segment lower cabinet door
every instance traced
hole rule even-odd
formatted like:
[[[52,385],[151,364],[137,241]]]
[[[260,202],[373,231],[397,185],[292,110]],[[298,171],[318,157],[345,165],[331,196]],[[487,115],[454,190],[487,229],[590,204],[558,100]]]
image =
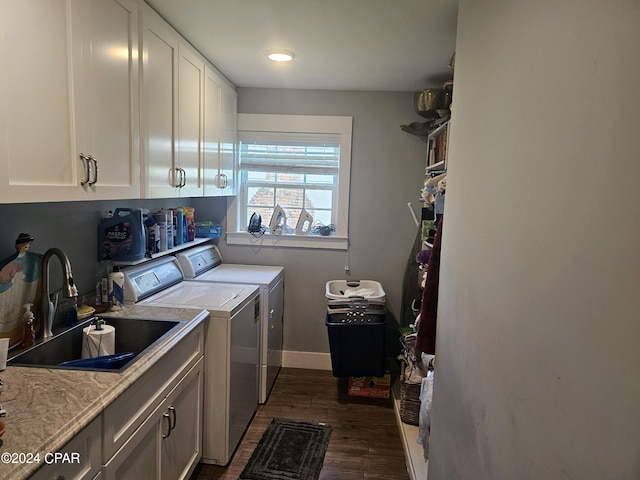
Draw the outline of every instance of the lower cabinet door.
[[[29,480],[47,480],[54,479],[77,480],[94,480],[100,471],[101,433],[101,418],[99,417],[94,420],[70,441],[58,452],[57,461],[53,454],[48,454],[43,460],[44,466],[37,471],[31,476]]]
[[[203,361],[201,358],[176,385],[158,406],[108,462],[103,469],[103,479],[108,480],[173,480],[188,479],[201,456],[202,426]]]
[[[164,480],[171,480],[188,479],[201,456],[202,451],[203,379],[203,362],[201,359],[169,395],[165,403],[166,407],[161,424],[162,437],[161,444],[161,475]]]
[[[160,467],[158,455],[160,436],[159,429],[161,424],[155,411],[139,428],[136,432],[110,460],[104,468],[102,477],[106,480],[154,480],[160,478]]]

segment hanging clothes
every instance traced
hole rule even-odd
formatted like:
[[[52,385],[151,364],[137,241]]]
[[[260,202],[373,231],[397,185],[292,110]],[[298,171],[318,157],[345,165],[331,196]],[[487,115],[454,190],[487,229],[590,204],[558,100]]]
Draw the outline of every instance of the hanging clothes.
[[[422,352],[429,354],[435,354],[436,331],[438,300],[439,279],[441,244],[443,224],[443,216],[439,221],[427,269],[427,276],[423,293],[415,347]]]

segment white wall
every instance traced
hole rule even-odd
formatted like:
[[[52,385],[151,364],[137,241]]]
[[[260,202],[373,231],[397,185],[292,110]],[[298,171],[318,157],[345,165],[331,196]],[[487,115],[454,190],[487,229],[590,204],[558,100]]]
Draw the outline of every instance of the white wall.
[[[640,110],[640,3],[636,0],[542,0],[525,2],[460,0],[450,164],[444,228],[429,480],[469,480],[640,479],[640,137],[637,120]]]

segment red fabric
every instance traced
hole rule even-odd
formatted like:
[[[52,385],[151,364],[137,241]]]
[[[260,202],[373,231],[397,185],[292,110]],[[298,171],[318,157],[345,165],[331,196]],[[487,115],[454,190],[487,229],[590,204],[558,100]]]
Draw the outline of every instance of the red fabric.
[[[436,332],[438,299],[440,260],[443,217],[441,217],[435,237],[427,270],[427,276],[423,293],[415,347],[423,353],[435,355]]]

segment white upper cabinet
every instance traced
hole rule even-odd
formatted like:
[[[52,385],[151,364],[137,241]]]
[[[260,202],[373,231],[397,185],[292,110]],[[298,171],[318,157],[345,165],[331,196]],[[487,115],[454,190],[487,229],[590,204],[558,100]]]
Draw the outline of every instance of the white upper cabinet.
[[[138,55],[138,4],[133,0],[11,0],[3,3],[3,13],[0,20],[0,60],[4,66],[0,81],[0,94],[3,107],[0,116],[0,202],[7,203],[96,199],[139,198],[137,91]]]
[[[142,93],[141,122],[143,154],[141,160],[143,176],[143,196],[147,198],[197,197],[203,196],[203,154],[202,147],[203,129],[204,60],[176,31],[153,10],[145,4],[143,12],[143,32]]]
[[[163,19],[141,0],[8,0],[3,2],[0,18],[0,63],[3,67],[0,86],[0,203],[216,196],[235,194],[237,171],[237,99],[234,87]]]
[[[67,40],[69,30],[66,0],[17,0],[3,3],[0,18],[0,63],[3,67],[0,82],[0,199],[3,203],[50,200],[58,196],[66,199],[83,194],[78,179],[81,174],[81,166],[75,155],[70,69],[71,65],[69,46]],[[28,36],[24,26],[28,26]]]
[[[223,189],[224,195],[235,195],[237,187],[238,159],[238,151],[237,110],[237,92],[232,88],[225,85],[222,90],[222,147],[221,170],[224,181]]]
[[[204,61],[191,46],[181,40],[179,44],[178,89],[178,113],[177,124],[178,128],[177,143],[177,160],[174,172],[174,184],[180,188],[179,196],[203,196],[202,152],[203,128],[204,65]]]
[[[72,16],[73,35],[81,41],[73,41],[74,80],[78,93],[76,97],[77,118],[82,120],[76,123],[77,153],[91,156],[95,171],[91,172],[89,183],[94,184],[90,189],[95,191],[97,197],[103,199],[136,198],[140,197],[140,181],[138,157],[139,149],[138,77],[139,51],[138,20],[139,4],[134,0],[74,0]]]
[[[179,35],[158,15],[148,7],[143,10],[142,55],[141,130],[141,137],[143,152],[141,160],[143,183],[143,196],[150,198],[168,198],[177,196],[179,191],[174,179],[179,177],[176,173],[176,133],[174,120],[177,116],[178,49]]]
[[[211,68],[206,65],[205,70],[204,122],[204,196],[212,196],[233,195],[237,192],[235,185],[237,169],[237,99],[236,92]]]

